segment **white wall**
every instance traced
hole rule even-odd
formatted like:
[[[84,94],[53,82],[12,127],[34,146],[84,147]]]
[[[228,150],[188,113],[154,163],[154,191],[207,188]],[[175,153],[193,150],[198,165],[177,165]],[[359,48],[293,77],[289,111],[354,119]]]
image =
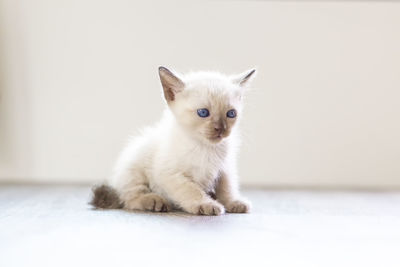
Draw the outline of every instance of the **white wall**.
[[[0,110],[0,179],[9,181],[92,182],[107,176],[117,155],[129,133],[158,119],[163,106],[157,72],[158,65],[164,65],[183,71],[205,69],[220,70],[227,73],[239,72],[256,65],[260,72],[249,95],[244,124],[244,143],[240,159],[240,168],[243,183],[265,185],[400,186],[400,4],[395,2],[329,1],[294,2],[260,1],[181,2],[123,1],[0,0],[0,88],[2,96]]]

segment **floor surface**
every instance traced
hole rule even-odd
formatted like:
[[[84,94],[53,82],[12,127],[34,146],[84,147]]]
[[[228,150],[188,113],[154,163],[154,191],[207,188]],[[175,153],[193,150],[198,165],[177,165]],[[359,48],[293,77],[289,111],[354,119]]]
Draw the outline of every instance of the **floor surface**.
[[[369,192],[254,190],[246,190],[242,193],[254,203],[251,214],[228,214],[217,217],[193,216],[182,213],[163,214],[130,212],[119,210],[93,210],[87,205],[90,189],[83,186],[0,186],[0,266],[108,266],[228,266],[353,266],[400,266],[400,192]]]

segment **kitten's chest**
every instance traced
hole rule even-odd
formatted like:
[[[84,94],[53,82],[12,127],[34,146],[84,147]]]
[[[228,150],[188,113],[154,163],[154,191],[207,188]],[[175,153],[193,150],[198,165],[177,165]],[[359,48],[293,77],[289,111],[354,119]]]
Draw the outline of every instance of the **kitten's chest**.
[[[190,175],[193,179],[205,189],[207,190],[214,186],[215,180],[218,177],[219,173],[223,167],[226,156],[226,149],[222,148],[215,149],[198,148],[191,153],[191,155],[186,158],[186,167],[187,165],[186,173]]]

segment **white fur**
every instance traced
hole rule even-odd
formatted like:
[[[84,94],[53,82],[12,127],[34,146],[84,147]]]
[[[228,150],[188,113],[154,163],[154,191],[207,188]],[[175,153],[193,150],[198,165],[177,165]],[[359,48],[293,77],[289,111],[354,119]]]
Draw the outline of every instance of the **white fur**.
[[[242,107],[241,98],[248,76],[244,82],[240,77],[245,76],[229,77],[217,73],[201,72],[179,77],[175,74],[172,78],[177,79],[183,83],[184,87],[175,90],[175,100],[167,101],[168,105],[159,123],[153,127],[145,129],[141,135],[131,139],[118,160],[110,184],[117,189],[126,209],[161,211],[163,205],[176,207],[193,214],[218,215],[224,213],[225,209],[229,212],[247,212],[250,204],[239,196],[236,166],[236,154],[239,141],[236,124],[231,118],[226,120],[231,132],[226,137],[216,141],[210,141],[209,134],[213,134],[212,130],[218,118],[225,116],[227,108],[236,108],[240,119]],[[208,118],[200,118],[197,114],[197,109],[205,107],[209,108],[212,115]],[[218,200],[213,200],[207,193],[215,192]],[[164,77],[160,70],[161,80],[170,78],[171,73],[167,73],[168,77]],[[177,82],[173,80],[172,87]],[[169,89],[164,86],[164,91]]]

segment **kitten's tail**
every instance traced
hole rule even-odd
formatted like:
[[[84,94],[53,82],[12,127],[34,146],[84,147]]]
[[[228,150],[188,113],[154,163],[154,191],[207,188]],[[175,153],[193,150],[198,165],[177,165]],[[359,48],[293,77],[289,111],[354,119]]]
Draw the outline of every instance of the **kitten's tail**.
[[[117,191],[113,188],[110,186],[103,184],[104,185],[99,185],[93,186],[92,190],[93,194],[92,199],[89,203],[91,205],[95,208],[102,209],[119,209],[123,207],[123,205],[121,201]]]

